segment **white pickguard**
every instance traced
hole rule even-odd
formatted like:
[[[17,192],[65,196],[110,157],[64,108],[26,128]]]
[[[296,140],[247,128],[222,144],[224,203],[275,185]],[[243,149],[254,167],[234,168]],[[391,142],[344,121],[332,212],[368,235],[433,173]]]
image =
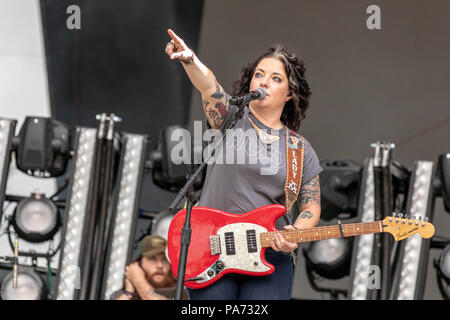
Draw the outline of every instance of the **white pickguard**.
[[[227,269],[235,269],[252,272],[260,272],[262,273],[271,269],[262,263],[261,256],[261,245],[259,237],[259,233],[268,231],[263,227],[255,224],[247,223],[238,223],[234,224],[230,224],[219,229],[217,234],[220,238],[221,252],[219,259],[224,265],[222,272]],[[256,236],[257,251],[249,253],[247,245],[247,237],[246,230],[255,230]],[[235,250],[235,254],[231,255],[227,255],[225,236],[225,232],[233,232],[234,236]],[[195,282],[200,283],[205,282],[217,276],[217,274],[212,275],[208,275],[208,268],[198,276],[204,278]]]

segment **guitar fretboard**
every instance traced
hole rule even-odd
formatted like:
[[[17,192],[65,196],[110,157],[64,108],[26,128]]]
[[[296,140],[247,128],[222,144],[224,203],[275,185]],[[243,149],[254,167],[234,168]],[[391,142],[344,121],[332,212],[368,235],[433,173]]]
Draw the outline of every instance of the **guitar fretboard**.
[[[270,247],[271,243],[274,239],[274,234],[277,233],[281,234],[286,241],[298,243],[338,238],[342,237],[338,224],[332,226],[325,226],[306,229],[301,229],[281,231],[266,232],[260,233],[260,240],[262,247]],[[371,234],[383,232],[383,221],[374,221],[376,222],[341,224],[343,236],[346,237],[357,236],[367,234]]]

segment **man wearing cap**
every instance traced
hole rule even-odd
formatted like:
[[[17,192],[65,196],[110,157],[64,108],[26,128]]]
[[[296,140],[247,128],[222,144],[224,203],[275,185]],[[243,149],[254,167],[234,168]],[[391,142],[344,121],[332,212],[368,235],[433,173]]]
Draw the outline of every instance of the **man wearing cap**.
[[[175,281],[170,270],[170,265],[165,256],[166,240],[160,236],[154,235],[146,235],[140,242],[133,260],[125,269],[124,289],[112,295],[112,299],[123,300],[167,300],[175,296]],[[187,294],[183,293],[183,299],[187,299]]]

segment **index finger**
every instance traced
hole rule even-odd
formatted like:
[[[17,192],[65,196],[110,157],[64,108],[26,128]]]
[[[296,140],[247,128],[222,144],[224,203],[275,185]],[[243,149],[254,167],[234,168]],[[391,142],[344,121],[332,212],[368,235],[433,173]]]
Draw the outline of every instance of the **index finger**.
[[[170,37],[174,40],[176,44],[181,45],[184,43],[182,39],[175,34],[171,29],[168,29],[168,33]]]

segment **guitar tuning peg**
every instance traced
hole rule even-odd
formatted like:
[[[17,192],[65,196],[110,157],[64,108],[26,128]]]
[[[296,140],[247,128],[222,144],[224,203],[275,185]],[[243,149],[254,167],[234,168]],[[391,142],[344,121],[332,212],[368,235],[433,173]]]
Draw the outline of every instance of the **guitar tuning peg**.
[[[402,218],[403,216],[402,212],[401,214],[400,212],[398,215],[399,218]]]
[[[405,217],[407,219],[409,219],[409,214],[406,214]]]
[[[420,222],[422,220],[422,216],[419,216],[418,219]]]
[[[428,222],[429,218],[428,217],[424,217],[424,222]]]

